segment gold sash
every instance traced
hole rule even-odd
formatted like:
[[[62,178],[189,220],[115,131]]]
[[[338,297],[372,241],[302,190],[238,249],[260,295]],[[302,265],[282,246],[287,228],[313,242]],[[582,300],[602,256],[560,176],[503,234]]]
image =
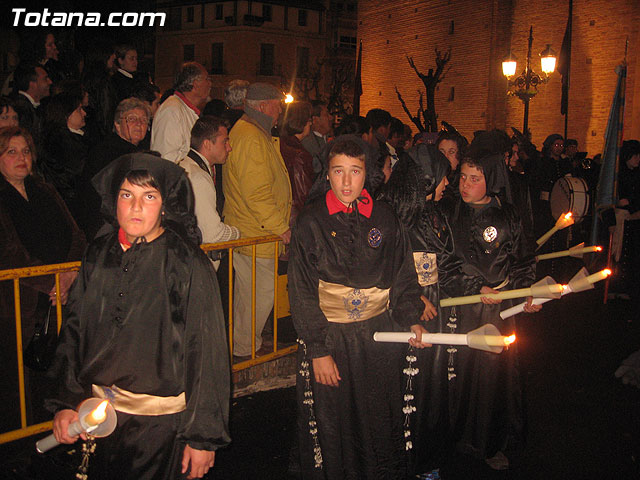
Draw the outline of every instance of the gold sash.
[[[415,267],[418,278],[419,285],[423,287],[437,283],[438,279],[438,272],[437,268],[436,253],[418,252],[413,253]]]
[[[389,289],[381,289],[374,287],[363,289],[359,289],[338,284],[330,283],[319,279],[319,304],[328,321],[338,323],[349,323],[367,320],[382,313],[388,309],[389,299]]]
[[[116,386],[106,387],[93,384],[92,389],[93,393],[96,397],[109,400],[115,410],[125,413],[137,415],[155,416],[178,413],[186,410],[186,397],[184,392],[177,396],[169,397],[162,397],[145,394],[139,394],[127,391]]]

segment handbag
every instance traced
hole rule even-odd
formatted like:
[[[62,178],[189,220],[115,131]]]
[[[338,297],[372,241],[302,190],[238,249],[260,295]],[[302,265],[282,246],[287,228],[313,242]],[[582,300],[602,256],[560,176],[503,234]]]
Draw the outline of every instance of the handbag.
[[[36,327],[36,330],[28,345],[24,351],[23,356],[24,365],[36,371],[46,371],[51,364],[54,358],[58,335],[56,327],[50,328],[51,314],[52,310],[55,312],[53,305],[49,305],[43,324]],[[56,318],[54,314],[53,318]]]

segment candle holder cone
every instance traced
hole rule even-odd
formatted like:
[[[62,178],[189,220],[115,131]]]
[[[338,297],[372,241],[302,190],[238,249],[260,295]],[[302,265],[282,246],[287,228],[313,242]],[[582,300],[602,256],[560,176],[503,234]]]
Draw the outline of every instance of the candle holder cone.
[[[585,252],[581,251],[584,247],[584,242],[582,242],[570,248],[569,249],[569,256],[573,257],[574,258],[583,258],[584,253]]]
[[[86,431],[90,428],[85,421],[85,417],[98,407],[98,405],[105,400],[93,397],[82,402],[78,409],[78,421],[73,423],[69,427],[69,434],[74,436]],[[108,403],[105,410],[106,416],[105,420],[90,431],[90,435],[97,437],[105,437],[111,434],[115,430],[117,423],[117,415],[112,405]],[[53,448],[59,444],[54,435],[52,434],[36,442],[36,448],[39,453],[44,453]]]
[[[570,288],[571,292],[575,293],[588,290],[590,289],[594,289],[594,284],[588,281],[586,277],[590,274],[584,266],[571,279],[568,283],[568,287]]]
[[[531,286],[531,296],[536,297],[540,297],[553,299],[557,299],[561,297],[562,293],[556,289],[551,288],[557,284],[555,280],[549,276],[546,276]]]
[[[486,324],[468,333],[467,334],[467,338],[468,346],[475,349],[497,354],[501,353],[503,350],[505,345],[500,346],[496,345],[489,345],[486,340],[487,340],[486,336],[497,336],[502,339],[502,335],[498,329],[492,324]]]

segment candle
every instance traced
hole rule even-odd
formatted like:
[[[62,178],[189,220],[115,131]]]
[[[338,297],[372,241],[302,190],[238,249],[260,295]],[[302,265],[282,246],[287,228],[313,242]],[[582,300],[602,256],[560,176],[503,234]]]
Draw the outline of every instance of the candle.
[[[610,269],[605,269],[592,275],[588,275],[588,271],[583,267],[572,278],[567,285],[562,286],[563,290],[561,294],[562,296],[570,293],[575,293],[594,288],[593,284],[608,277],[612,273]],[[523,312],[526,301],[517,305],[505,310],[500,313],[501,318],[505,319],[516,314]],[[534,298],[532,303],[537,305],[545,303],[553,299],[554,298]]]
[[[574,223],[572,212],[569,212],[560,216],[553,227],[536,241],[538,248],[543,244],[557,231],[566,228]]]
[[[603,269],[603,270],[590,275],[585,280],[592,284],[605,279],[613,273],[610,269]]]
[[[69,436],[74,437],[84,433],[90,433],[94,436],[99,437],[105,437],[111,434],[115,429],[117,422],[117,417],[115,411],[108,401],[95,398],[91,398],[84,401],[80,406],[78,410],[78,420],[70,424],[67,431]],[[52,434],[36,442],[36,448],[38,452],[44,453],[60,444]]]
[[[530,287],[526,288],[505,291],[494,294],[480,294],[461,297],[448,298],[440,300],[440,306],[443,307],[481,303],[483,297],[502,300],[532,296],[551,298],[559,298],[563,290],[563,286],[554,282],[550,277],[546,277]]]
[[[602,251],[602,247],[598,246],[590,246],[584,247],[583,244],[579,244],[567,250],[566,250],[539,255],[535,257],[536,261],[546,260],[560,257],[569,256],[580,258],[585,253],[599,252]]]
[[[106,412],[106,408],[108,404],[108,400],[104,400],[95,409],[85,416],[84,423],[90,427],[94,427],[100,424],[106,420],[107,416]]]
[[[504,347],[508,347],[511,343],[515,342],[515,335],[507,336],[502,336],[495,326],[488,324],[466,334],[436,333],[423,333],[421,338],[422,342],[432,344],[457,345],[465,346],[495,353],[500,353]],[[417,336],[412,332],[375,332],[373,337],[375,342],[394,342],[405,343]]]

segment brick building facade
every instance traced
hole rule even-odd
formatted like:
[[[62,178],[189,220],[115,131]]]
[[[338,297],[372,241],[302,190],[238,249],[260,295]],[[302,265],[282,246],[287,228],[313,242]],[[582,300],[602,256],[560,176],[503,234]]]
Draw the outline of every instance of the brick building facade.
[[[409,66],[405,56],[412,56],[418,68],[425,73],[435,65],[435,48],[445,51],[451,47],[450,67],[436,94],[438,120],[445,120],[457,127],[469,139],[477,129],[515,127],[522,130],[524,108],[519,99],[506,96],[507,82],[501,71],[501,60],[511,50],[518,58],[518,74],[522,71],[526,57],[529,27],[533,25],[532,67],[541,74],[538,54],[549,42],[559,55],[568,15],[568,0],[488,0],[480,2],[473,0],[400,0],[392,2],[361,0],[358,4],[358,36],[363,43],[361,112],[376,107],[383,107],[407,124],[411,124],[395,94],[396,85],[414,114],[418,104],[418,89],[424,90],[422,83]],[[574,0],[573,31],[568,136],[577,139],[581,149],[593,155],[602,151],[609,110],[617,79],[613,69],[624,58],[626,38],[630,41],[627,56],[628,68],[624,134],[625,138],[640,138],[640,82],[635,81],[639,50],[640,3],[636,0]],[[549,133],[564,133],[564,118],[560,113],[561,77],[556,71],[531,102],[529,120],[534,142],[539,146]]]

